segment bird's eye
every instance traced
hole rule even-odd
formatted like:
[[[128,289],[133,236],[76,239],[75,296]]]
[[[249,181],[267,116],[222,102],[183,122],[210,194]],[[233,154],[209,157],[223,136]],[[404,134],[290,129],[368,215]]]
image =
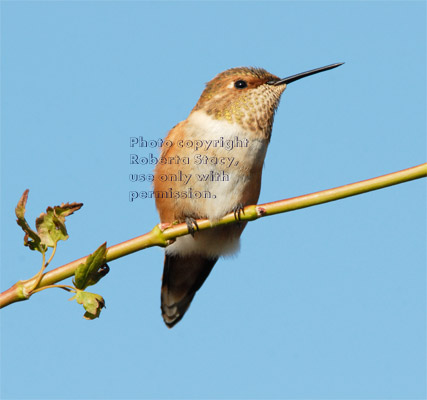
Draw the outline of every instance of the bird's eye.
[[[239,80],[234,83],[234,87],[238,89],[242,89],[247,87],[247,82],[243,80]]]

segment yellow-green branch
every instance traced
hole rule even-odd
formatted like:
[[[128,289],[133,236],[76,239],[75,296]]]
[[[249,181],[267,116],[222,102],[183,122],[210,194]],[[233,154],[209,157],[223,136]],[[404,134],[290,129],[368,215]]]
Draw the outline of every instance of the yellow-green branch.
[[[374,178],[326,190],[297,197],[264,204],[247,206],[241,214],[241,221],[251,221],[262,217],[291,211],[329,202],[364,193],[421,178],[427,177],[427,163],[414,167]],[[106,262],[109,262],[132,253],[149,247],[158,246],[166,247],[174,238],[188,234],[188,228],[186,224],[179,224],[166,228],[156,225],[152,231],[141,236],[107,248]],[[27,294],[36,284],[38,288],[51,285],[73,276],[78,266],[86,260],[87,256],[43,274],[39,283],[36,282],[37,277],[24,281],[20,281],[4,292],[0,294],[0,308],[19,301],[29,299]],[[234,214],[230,213],[215,223],[208,220],[197,220],[199,231],[217,226],[229,224],[236,222]]]

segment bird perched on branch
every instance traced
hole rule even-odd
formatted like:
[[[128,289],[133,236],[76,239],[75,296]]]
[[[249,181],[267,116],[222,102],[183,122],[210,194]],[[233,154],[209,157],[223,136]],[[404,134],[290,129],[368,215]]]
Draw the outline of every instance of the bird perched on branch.
[[[197,232],[197,219],[217,220],[231,212],[235,212],[237,220],[245,205],[257,204],[260,192],[263,165],[272,130],[274,115],[282,95],[288,84],[305,77],[343,65],[337,63],[281,79],[263,69],[242,67],[229,69],[219,74],[209,82],[187,119],[176,125],[167,135],[154,175],[154,189],[156,204],[162,224],[171,224],[175,222],[186,222],[192,235],[180,237],[166,248],[161,293],[161,305],[162,315],[167,326],[172,327],[183,317],[195,295],[206,279],[220,256],[232,254],[239,249],[240,236],[247,223],[243,222]]]

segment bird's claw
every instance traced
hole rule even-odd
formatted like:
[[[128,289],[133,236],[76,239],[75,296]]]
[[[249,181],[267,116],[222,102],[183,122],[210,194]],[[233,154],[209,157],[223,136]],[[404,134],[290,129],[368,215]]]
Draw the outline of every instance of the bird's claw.
[[[242,220],[241,219],[241,213],[245,214],[244,213],[244,205],[242,203],[238,203],[232,210],[234,214],[235,219],[238,221]]]
[[[197,222],[194,218],[190,217],[186,217],[185,219],[186,225],[187,223],[188,230],[192,237],[194,237],[194,233],[199,230],[199,228]]]

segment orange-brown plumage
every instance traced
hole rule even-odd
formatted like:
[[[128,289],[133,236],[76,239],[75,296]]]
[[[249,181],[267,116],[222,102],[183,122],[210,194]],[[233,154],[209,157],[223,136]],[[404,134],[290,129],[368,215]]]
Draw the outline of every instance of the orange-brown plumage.
[[[248,130],[255,131],[262,135],[270,137],[274,114],[279,102],[280,97],[286,86],[275,86],[267,85],[266,82],[280,80],[277,76],[271,74],[260,68],[254,68],[240,67],[227,70],[219,74],[207,84],[199,100],[192,112],[202,109],[209,115],[218,120],[224,120],[238,123]],[[247,87],[237,92],[229,86],[238,80],[243,80],[247,82]]]

